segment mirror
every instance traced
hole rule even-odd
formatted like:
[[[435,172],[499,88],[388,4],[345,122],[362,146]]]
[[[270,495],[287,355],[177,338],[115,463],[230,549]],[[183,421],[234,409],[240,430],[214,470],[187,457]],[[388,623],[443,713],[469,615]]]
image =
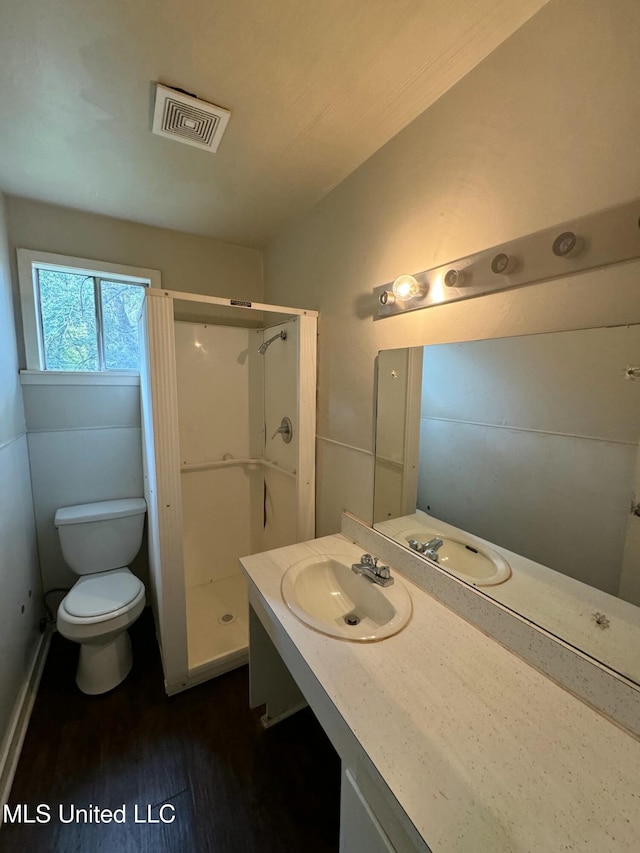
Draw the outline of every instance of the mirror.
[[[378,362],[374,528],[407,547],[411,547],[466,583],[640,684],[640,506],[640,464],[638,454],[640,431],[640,325],[581,330],[381,351]]]

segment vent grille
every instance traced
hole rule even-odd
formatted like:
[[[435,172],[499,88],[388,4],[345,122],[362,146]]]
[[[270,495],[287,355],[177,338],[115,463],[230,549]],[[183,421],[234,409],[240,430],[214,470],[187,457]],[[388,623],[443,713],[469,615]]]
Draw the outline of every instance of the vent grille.
[[[217,150],[230,116],[230,111],[167,87],[157,84],[152,132],[162,136],[213,152]]]

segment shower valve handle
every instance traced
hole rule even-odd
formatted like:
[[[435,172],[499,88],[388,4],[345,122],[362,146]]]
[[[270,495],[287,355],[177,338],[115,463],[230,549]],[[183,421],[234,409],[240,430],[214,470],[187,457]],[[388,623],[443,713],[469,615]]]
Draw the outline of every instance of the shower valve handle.
[[[279,428],[275,431],[272,437],[272,441],[278,434],[282,435],[283,441],[287,444],[291,442],[293,435],[293,429],[291,420],[287,417],[284,417]]]

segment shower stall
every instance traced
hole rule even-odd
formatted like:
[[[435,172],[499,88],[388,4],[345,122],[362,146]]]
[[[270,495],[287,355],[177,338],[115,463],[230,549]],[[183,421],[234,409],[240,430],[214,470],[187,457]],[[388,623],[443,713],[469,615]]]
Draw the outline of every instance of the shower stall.
[[[314,537],[315,493],[315,403],[317,312],[174,292],[148,290],[141,323],[143,365],[141,374],[146,496],[148,507],[150,578],[150,596],[161,650],[167,693],[172,694],[247,662],[248,630],[247,588],[237,558]]]

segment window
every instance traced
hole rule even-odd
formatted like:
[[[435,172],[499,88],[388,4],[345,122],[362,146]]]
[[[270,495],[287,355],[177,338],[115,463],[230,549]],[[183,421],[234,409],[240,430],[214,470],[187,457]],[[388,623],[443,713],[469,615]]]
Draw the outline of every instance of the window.
[[[45,268],[36,268],[33,273],[37,281],[37,302],[42,341],[43,369],[48,370],[69,370],[84,371],[107,370],[134,370],[139,368],[138,336],[137,323],[144,298],[144,285],[115,281],[108,281],[96,276],[87,276]]]
[[[138,320],[144,299],[144,288],[160,282],[157,271],[134,269],[107,264],[98,264],[85,260],[33,252],[18,249],[18,262],[28,369],[40,371],[98,372],[123,371],[138,371],[139,365]]]

